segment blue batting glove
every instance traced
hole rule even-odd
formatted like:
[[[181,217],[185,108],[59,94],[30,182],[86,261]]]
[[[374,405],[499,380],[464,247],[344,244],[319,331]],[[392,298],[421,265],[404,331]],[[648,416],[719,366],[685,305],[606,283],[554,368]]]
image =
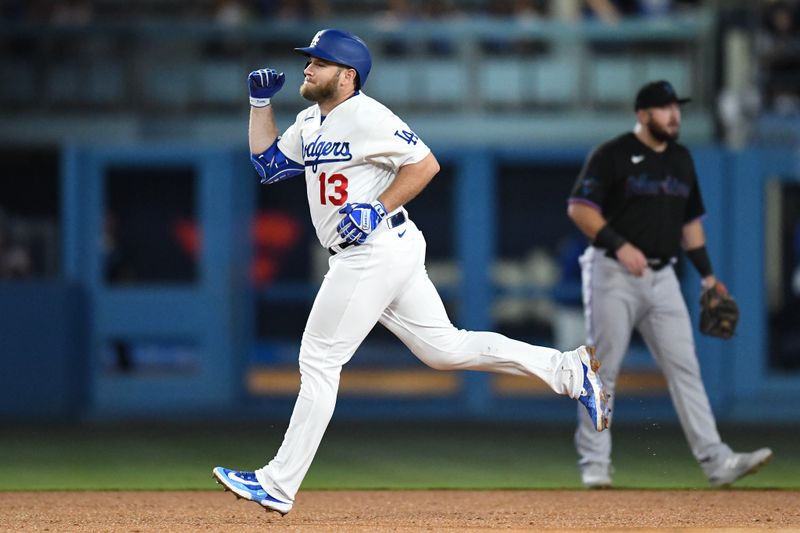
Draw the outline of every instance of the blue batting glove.
[[[344,241],[357,244],[363,244],[371,232],[375,230],[380,223],[386,216],[386,210],[384,206],[381,202],[377,200],[371,203],[358,203],[354,204],[348,203],[338,212],[345,215],[341,222],[337,226],[338,233]]]
[[[270,104],[270,98],[280,91],[285,81],[285,77],[284,73],[279,73],[275,70],[270,68],[256,70],[251,72],[248,77],[248,82],[251,106],[258,107],[265,107]]]

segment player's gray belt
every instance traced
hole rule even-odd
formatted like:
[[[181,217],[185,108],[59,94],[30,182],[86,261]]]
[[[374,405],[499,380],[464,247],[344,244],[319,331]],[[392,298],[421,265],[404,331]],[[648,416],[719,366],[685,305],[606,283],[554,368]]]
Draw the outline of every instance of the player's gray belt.
[[[647,262],[649,268],[655,271],[658,271],[677,262],[677,259],[674,257],[669,257],[667,258],[646,258]],[[607,250],[600,248],[600,250],[604,251],[606,256],[616,261],[618,260],[614,253],[609,250]]]
[[[405,214],[402,210],[387,219],[387,226],[391,229],[398,226],[403,224],[406,220]],[[328,248],[330,255],[335,255],[340,252],[356,244],[353,242],[344,242]]]

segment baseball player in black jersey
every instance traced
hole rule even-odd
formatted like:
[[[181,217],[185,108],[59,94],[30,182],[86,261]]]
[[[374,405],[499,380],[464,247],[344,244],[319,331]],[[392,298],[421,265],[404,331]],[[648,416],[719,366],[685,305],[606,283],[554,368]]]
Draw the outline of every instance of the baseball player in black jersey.
[[[679,98],[668,81],[659,81],[642,86],[637,95],[635,105],[637,123],[633,131],[612,139],[596,148],[585,163],[569,199],[568,215],[592,242],[580,259],[588,344],[596,346],[601,365],[599,372],[607,392],[613,395],[622,360],[627,350],[633,328],[638,329],[665,376],[671,396],[693,454],[712,486],[725,486],[750,473],[769,460],[773,452],[766,447],[751,453],[734,453],[719,436],[701,376],[695,351],[690,319],[673,266],[682,248],[701,276],[704,289],[715,286],[725,293],[724,285],[715,278],[707,251],[701,218],[705,211],[692,158],[687,148],[677,142],[681,118],[681,105],[690,99]],[[580,414],[575,438],[583,484],[594,489],[611,486],[611,431],[597,433],[585,413]]]

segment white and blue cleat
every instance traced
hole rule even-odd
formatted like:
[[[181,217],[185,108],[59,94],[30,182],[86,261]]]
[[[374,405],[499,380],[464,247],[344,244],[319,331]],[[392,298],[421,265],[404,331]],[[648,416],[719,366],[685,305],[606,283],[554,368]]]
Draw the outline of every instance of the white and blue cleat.
[[[266,492],[260,484],[257,479],[254,472],[239,471],[233,470],[218,466],[213,469],[213,477],[218,483],[222,484],[225,489],[234,493],[237,497],[256,502],[267,510],[277,512],[283,515],[287,514],[292,508],[292,503],[282,501],[273,497]]]
[[[600,379],[597,373],[601,363],[595,358],[594,353],[595,349],[592,347],[580,346],[577,350],[582,366],[584,375],[583,384],[580,396],[578,399],[586,408],[598,432],[608,428],[609,424],[610,411],[607,401],[607,397]]]

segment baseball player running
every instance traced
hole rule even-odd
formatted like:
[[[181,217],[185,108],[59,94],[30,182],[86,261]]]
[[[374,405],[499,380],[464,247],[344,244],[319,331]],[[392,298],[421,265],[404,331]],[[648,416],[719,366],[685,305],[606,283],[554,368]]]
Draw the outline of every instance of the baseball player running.
[[[284,75],[271,69],[257,70],[249,74],[250,108],[249,140],[253,164],[265,185],[304,174],[311,217],[321,245],[330,251],[329,268],[314,302],[302,338],[299,359],[302,386],[283,442],[273,460],[253,473],[214,467],[213,475],[225,488],[270,510],[283,514],[289,512],[333,413],[341,370],[377,321],[389,329],[425,364],[443,370],[479,370],[538,377],[556,392],[581,401],[598,432],[607,426],[608,410],[593,351],[582,346],[567,352],[522,343],[495,333],[458,330],[450,323],[439,295],[427,275],[424,265],[426,242],[403,206],[421,192],[440,168],[436,159],[416,133],[390,110],[362,92],[372,64],[369,51],[362,39],[338,29],[318,31],[308,47],[294,49],[308,58],[300,94],[315,104],[299,113],[294,123],[279,138],[269,101],[284,84]]]
[[[680,99],[667,81],[658,81],[642,86],[635,100],[637,123],[634,129],[599,146],[589,157],[578,178],[569,201],[568,215],[593,242],[581,257],[583,295],[588,343],[597,347],[602,367],[599,373],[611,396],[633,328],[638,329],[665,375],[672,399],[693,454],[712,486],[728,485],[767,462],[773,453],[767,447],[751,453],[735,453],[721,441],[700,375],[688,312],[673,267],[681,247],[700,274],[703,287],[728,292],[715,277],[707,251],[701,219],[705,212],[691,154],[678,142],[682,104],[690,99]],[[591,421],[580,413],[575,439],[584,486],[594,488],[609,487],[611,483],[611,433],[595,434]]]

